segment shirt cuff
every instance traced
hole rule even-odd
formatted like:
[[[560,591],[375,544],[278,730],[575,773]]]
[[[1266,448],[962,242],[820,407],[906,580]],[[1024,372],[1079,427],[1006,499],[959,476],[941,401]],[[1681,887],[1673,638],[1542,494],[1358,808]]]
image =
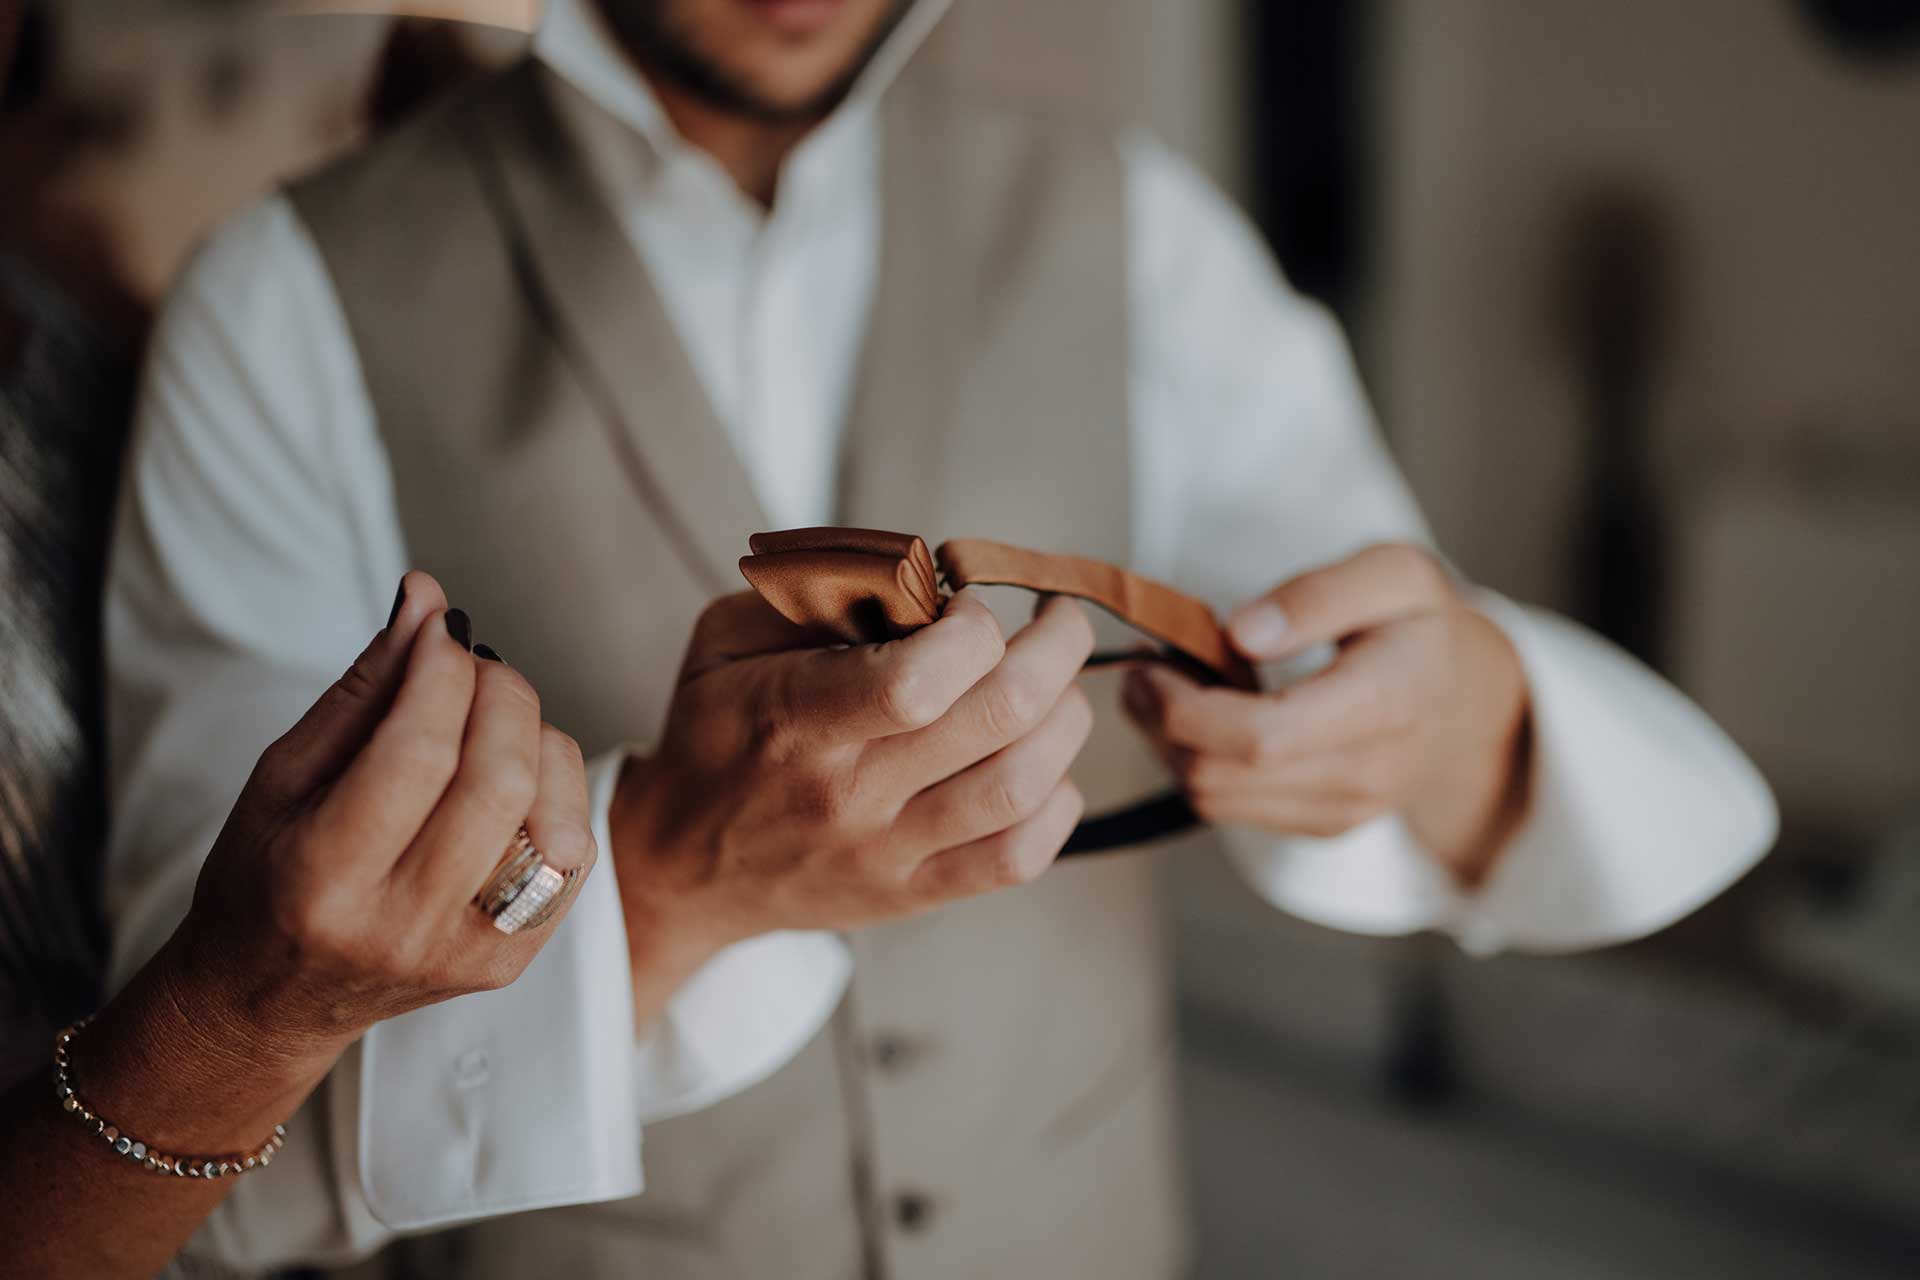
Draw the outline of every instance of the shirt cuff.
[[[778,932],[749,939],[719,951],[674,994],[659,1018],[638,1037],[634,1054],[634,1110],[642,1124],[692,1112],[749,1088],[774,1073],[800,1052],[827,1022],[845,990],[851,974],[851,954],[837,935],[819,932]],[[595,761],[589,777],[594,836],[603,852],[613,847],[609,817],[619,773],[634,749],[615,751]],[[631,1021],[632,994],[629,980],[620,985]],[[623,976],[628,973],[624,926],[620,935]]]
[[[341,1165],[357,1171],[362,1195],[372,1216],[393,1231],[423,1230],[477,1217],[633,1196],[643,1189],[633,1045],[633,1004],[623,917],[607,842],[606,809],[623,755],[597,762],[590,776],[594,834],[603,854],[562,923],[521,976],[506,988],[464,996],[375,1025],[362,1040],[358,1070],[350,1075],[350,1146]]]
[[[1558,952],[1622,942],[1665,928],[1719,894],[1766,854],[1777,832],[1777,812],[1765,782],[1736,746],[1678,691],[1623,652],[1568,622],[1482,592],[1474,603],[1510,637],[1525,669],[1531,698],[1532,754],[1528,813],[1481,887],[1466,893],[1422,850],[1398,818],[1384,817],[1331,840],[1280,840],[1256,830],[1226,830],[1227,853],[1254,888],[1275,905],[1314,922],[1362,933],[1400,934],[1433,927],[1452,934],[1470,953],[1489,954],[1508,948]]]
[[[420,1230],[483,1216],[633,1196],[642,1190],[641,1125],[713,1104],[758,1082],[789,1061],[825,1024],[846,986],[852,963],[843,942],[829,933],[778,933],[749,940],[720,952],[677,992],[656,1024],[636,1040],[626,932],[611,856],[610,808],[626,749],[596,759],[589,771],[592,830],[603,856],[556,933],[514,985],[421,1009],[374,1027],[362,1041],[359,1066],[344,1083],[352,1116],[342,1167],[355,1170],[368,1211],[391,1230]]]

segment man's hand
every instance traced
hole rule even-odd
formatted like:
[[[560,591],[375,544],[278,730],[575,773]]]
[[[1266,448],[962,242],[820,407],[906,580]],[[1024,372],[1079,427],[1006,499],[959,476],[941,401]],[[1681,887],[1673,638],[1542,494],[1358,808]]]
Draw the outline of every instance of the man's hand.
[[[1407,545],[1381,545],[1290,580],[1234,612],[1228,630],[1237,648],[1255,663],[1286,659],[1321,643],[1337,643],[1337,657],[1327,668],[1280,692],[1262,695],[1201,686],[1163,667],[1142,666],[1129,674],[1124,705],[1179,776],[1196,810],[1209,821],[1253,826],[1284,834],[1333,836],[1387,812],[1399,812],[1423,847],[1466,885],[1483,879],[1525,806],[1528,695],[1520,661],[1502,632],[1463,601],[1447,571],[1429,552]]]
[[[717,601],[696,626],[658,752],[628,765],[611,810],[613,850],[634,962],[637,1016],[647,1021],[676,986],[720,947],[761,933],[784,929],[839,929],[908,916],[949,901],[1032,880],[1049,866],[1081,816],[1082,798],[1065,774],[1092,727],[1090,704],[1073,681],[1094,644],[1091,628],[1077,604],[1053,599],[1009,642],[989,610],[969,591],[955,596],[938,621],[903,639],[879,645],[824,650],[750,591]]]

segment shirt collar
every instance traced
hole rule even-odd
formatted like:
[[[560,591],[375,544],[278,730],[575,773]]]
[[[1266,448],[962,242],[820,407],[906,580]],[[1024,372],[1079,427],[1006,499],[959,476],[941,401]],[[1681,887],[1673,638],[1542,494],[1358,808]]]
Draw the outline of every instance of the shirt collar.
[[[644,76],[635,69],[610,32],[592,0],[547,0],[544,17],[534,40],[534,53],[609,113],[641,134],[664,156],[687,148]],[[841,118],[869,114],[948,8],[952,0],[913,0],[912,6],[869,61],[846,98],[814,133],[828,132]]]

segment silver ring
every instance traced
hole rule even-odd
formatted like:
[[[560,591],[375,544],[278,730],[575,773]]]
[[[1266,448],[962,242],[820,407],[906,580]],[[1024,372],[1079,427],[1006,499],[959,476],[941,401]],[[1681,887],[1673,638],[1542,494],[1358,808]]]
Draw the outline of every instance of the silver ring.
[[[526,828],[522,826],[486,883],[474,899],[474,905],[501,933],[510,935],[522,929],[538,927],[549,919],[559,907],[574,873],[553,869],[534,845]]]

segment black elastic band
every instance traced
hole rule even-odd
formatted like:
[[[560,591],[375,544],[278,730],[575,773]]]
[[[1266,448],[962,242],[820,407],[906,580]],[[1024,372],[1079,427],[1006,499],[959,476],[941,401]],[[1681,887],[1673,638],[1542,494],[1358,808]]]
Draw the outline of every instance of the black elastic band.
[[[1171,790],[1109,812],[1084,817],[1061,850],[1060,857],[1122,850],[1177,835],[1203,824],[1183,794]],[[1084,665],[1090,667],[1157,662],[1174,667],[1199,683],[1210,686],[1222,684],[1219,674],[1175,649],[1141,646],[1124,649],[1096,651]]]
[[[1064,857],[1118,850],[1174,836],[1200,825],[1200,819],[1183,794],[1167,792],[1114,811],[1083,818],[1062,849],[1060,856]]]

